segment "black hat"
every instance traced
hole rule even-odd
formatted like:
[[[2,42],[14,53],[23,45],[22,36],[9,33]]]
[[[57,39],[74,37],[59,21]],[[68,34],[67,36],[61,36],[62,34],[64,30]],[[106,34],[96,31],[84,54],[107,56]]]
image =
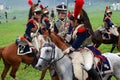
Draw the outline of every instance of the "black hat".
[[[67,6],[63,3],[61,4],[56,6],[56,10],[61,13],[67,13]]]

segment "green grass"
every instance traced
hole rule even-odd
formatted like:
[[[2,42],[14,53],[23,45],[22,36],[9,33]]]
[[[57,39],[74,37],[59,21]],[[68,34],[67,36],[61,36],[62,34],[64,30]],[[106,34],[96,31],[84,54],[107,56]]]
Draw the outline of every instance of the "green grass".
[[[2,47],[10,44],[14,42],[15,42],[15,40],[18,36],[22,36],[24,33],[26,26],[25,26],[27,22],[27,19],[21,19],[19,20],[14,20],[7,22],[9,23],[4,23],[0,24],[0,47]],[[39,80],[39,79],[41,72],[41,71],[36,70],[31,67],[31,66],[24,70],[24,68],[25,64],[21,63],[21,65],[17,73],[17,76],[19,80]],[[102,18],[103,20],[103,12],[99,12],[96,11],[92,12],[88,12],[88,14],[90,18],[90,20],[92,24],[94,30],[98,28],[99,26],[103,25]],[[116,24],[120,26],[120,18],[119,16],[120,12],[116,12],[118,11],[114,12],[112,18],[115,24]],[[111,47],[110,43],[109,45],[106,45],[102,44],[99,49],[102,51],[100,52],[109,52],[111,48]],[[0,74],[1,74],[4,67],[1,59],[0,64]],[[46,75],[44,80],[50,80],[50,77],[48,72],[47,75]],[[7,76],[6,79],[7,80],[14,80],[9,76],[9,72]],[[115,49],[114,52],[117,52],[117,49]],[[111,80],[115,80],[114,78]]]

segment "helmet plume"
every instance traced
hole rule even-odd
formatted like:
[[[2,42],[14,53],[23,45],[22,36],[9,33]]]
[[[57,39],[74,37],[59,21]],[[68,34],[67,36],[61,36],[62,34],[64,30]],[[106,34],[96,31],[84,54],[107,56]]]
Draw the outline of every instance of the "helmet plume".
[[[74,10],[74,16],[77,20],[77,18],[82,9],[84,2],[84,0],[77,0],[75,1]]]

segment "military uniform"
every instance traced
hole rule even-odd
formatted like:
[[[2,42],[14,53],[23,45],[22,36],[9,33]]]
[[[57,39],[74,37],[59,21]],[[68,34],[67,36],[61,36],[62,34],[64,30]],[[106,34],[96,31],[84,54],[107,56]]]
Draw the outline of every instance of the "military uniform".
[[[70,23],[71,22],[67,19],[66,15],[67,17],[67,6],[63,4],[59,4],[61,5],[56,6],[56,9],[58,13],[58,17],[60,14],[64,14],[66,16],[63,18],[59,17],[59,19],[55,22],[54,27],[54,32],[60,36],[60,37],[65,38],[66,34],[71,34],[72,32],[72,28],[73,28]]]
[[[108,15],[111,14],[112,16],[112,11],[108,9],[106,12],[106,17],[104,19],[104,25],[106,29],[110,29],[110,27],[112,27],[114,25],[111,19],[111,16]]]
[[[80,47],[81,47],[82,43],[91,35],[87,32],[89,31],[84,27],[84,24],[79,24],[81,25],[78,25],[75,29],[73,33],[73,38],[74,40],[71,46],[76,50],[77,49]]]

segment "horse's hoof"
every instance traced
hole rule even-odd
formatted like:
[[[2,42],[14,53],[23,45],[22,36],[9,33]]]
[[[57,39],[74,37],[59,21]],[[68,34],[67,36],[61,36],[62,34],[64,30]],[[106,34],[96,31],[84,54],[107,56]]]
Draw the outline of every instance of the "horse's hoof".
[[[18,80],[17,76],[15,79],[16,80]]]

